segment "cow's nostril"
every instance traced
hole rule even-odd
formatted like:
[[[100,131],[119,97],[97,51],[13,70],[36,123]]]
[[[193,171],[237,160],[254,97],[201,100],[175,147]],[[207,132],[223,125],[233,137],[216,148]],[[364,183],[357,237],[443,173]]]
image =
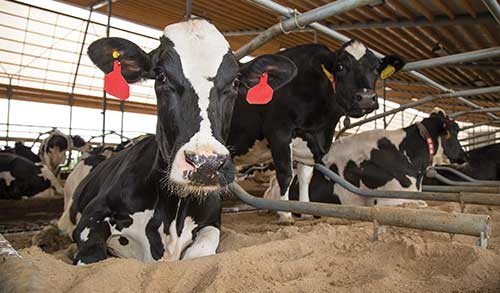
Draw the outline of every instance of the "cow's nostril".
[[[186,162],[187,162],[193,166],[193,167],[198,168],[199,166],[199,159],[196,153],[189,151],[185,151],[184,153]]]
[[[356,97],[357,101],[360,101],[364,98],[360,95],[357,95]]]
[[[217,170],[221,169],[224,165],[228,159],[228,157],[226,156],[219,156],[221,155],[217,156],[217,159],[214,165],[216,166]]]
[[[377,95],[374,95],[372,98],[372,99],[375,103],[377,100]]]

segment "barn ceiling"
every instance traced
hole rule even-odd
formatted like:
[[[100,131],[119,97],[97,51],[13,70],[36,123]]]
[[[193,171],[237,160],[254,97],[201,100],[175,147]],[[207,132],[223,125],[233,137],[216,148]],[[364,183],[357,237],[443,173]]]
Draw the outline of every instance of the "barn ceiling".
[[[481,1],[475,0],[386,0],[384,4],[373,7],[363,7],[326,19],[320,23],[333,27],[348,37],[358,39],[383,54],[398,54],[410,61],[415,61],[496,46],[500,46],[499,26]],[[228,38],[234,51],[252,39],[255,35],[242,35],[261,31],[280,21],[278,15],[248,1],[242,0],[227,1],[221,0],[193,0],[193,14],[212,20],[221,31],[228,33]],[[419,71],[444,85],[454,89],[473,88],[499,84],[500,78],[500,57],[492,60],[483,60],[474,63],[450,65],[426,69]],[[183,18],[185,11],[185,0],[118,0],[113,3],[112,15],[160,29]],[[400,103],[407,103],[438,91],[401,72],[385,84],[393,90],[386,93],[390,100]],[[280,36],[252,54],[259,54],[276,52],[280,49],[317,41],[334,49],[339,47],[341,43],[327,36],[309,30]],[[330,2],[326,0],[276,0],[277,3],[305,12]],[[427,112],[436,105],[451,111],[459,111],[467,109],[462,103],[453,99],[448,99],[418,108]],[[494,107],[499,105],[500,94],[489,94],[468,98],[484,107]],[[66,2],[86,7],[96,2],[87,0],[67,0]],[[461,118],[465,120],[483,120],[485,115],[468,115]],[[100,11],[105,12],[107,8],[103,7]],[[380,82],[379,88],[381,96],[381,86]]]

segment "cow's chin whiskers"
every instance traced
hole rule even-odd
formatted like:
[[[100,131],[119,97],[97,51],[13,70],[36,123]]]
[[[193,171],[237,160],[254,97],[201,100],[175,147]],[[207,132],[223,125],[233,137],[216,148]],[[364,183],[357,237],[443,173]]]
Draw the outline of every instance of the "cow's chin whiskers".
[[[188,183],[178,183],[173,181],[168,177],[166,176],[161,179],[162,188],[164,188],[177,196],[181,198],[185,198],[190,196],[198,198],[204,198],[211,194],[218,194],[226,191],[228,187],[224,187],[217,185],[210,186],[200,185],[196,185]]]

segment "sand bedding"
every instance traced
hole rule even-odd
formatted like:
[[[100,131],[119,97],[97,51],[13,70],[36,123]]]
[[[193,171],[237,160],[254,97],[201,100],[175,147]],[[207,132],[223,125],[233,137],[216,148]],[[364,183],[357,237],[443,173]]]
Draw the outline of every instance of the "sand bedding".
[[[500,221],[500,208],[469,206],[466,212],[491,214],[493,221],[493,234],[487,250],[475,246],[475,237],[457,236],[450,238],[448,234],[389,227],[379,241],[372,241],[373,224],[323,218],[297,221],[291,226],[278,225],[276,216],[264,212],[233,215],[224,215],[221,245],[217,255],[191,260],[168,263],[142,263],[135,260],[111,258],[96,264],[80,267],[71,266],[60,259],[66,259],[65,251],[49,254],[36,247],[29,247],[20,251],[27,263],[10,260],[0,265],[0,285],[5,290],[21,291],[72,292],[309,292],[347,291],[352,292],[426,292],[483,291],[500,292],[500,230],[495,228]],[[442,210],[459,209],[453,203],[438,206]]]

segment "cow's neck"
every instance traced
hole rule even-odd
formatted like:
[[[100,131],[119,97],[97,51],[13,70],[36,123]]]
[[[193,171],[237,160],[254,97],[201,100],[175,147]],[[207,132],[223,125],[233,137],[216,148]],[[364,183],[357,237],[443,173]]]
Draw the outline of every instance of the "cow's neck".
[[[406,137],[401,144],[400,149],[401,151],[405,151],[411,162],[414,166],[418,167],[420,172],[422,173],[430,166],[430,162],[432,162],[432,158],[430,159],[429,147],[425,137],[421,133],[416,124],[415,124],[404,129],[407,134]],[[424,125],[427,130],[429,135],[432,140],[434,148],[434,155],[440,146],[441,147],[438,143],[438,134],[437,129],[430,124],[423,120],[422,125]]]

